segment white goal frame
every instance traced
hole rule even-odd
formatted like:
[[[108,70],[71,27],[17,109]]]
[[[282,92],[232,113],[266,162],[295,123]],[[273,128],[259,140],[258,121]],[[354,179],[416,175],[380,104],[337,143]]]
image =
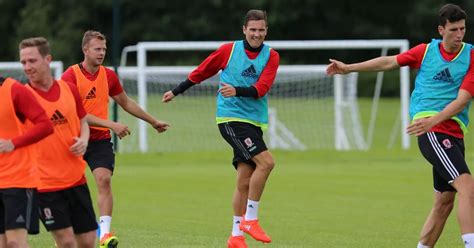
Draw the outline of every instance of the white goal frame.
[[[123,49],[121,59],[121,68],[126,67],[128,53],[132,52],[136,52],[137,60],[137,74],[138,104],[146,111],[147,99],[146,83],[147,73],[147,58],[146,53],[149,51],[195,51],[214,50],[224,43],[229,41],[186,41],[181,42],[140,42],[133,46],[128,46]],[[274,40],[264,42],[276,50],[317,50],[358,49],[381,49],[383,54],[388,49],[398,49],[401,54],[409,49],[409,44],[408,40],[305,40],[283,41]],[[409,135],[405,133],[405,128],[409,123],[409,115],[408,111],[409,107],[410,88],[409,67],[400,67],[400,95],[401,145],[403,149],[408,149],[410,145]],[[144,121],[139,120],[138,129],[139,135],[139,149],[142,153],[148,151],[148,144],[146,130],[146,125]],[[343,144],[339,144],[336,136],[336,149],[344,149]],[[336,112],[336,134],[338,122]]]

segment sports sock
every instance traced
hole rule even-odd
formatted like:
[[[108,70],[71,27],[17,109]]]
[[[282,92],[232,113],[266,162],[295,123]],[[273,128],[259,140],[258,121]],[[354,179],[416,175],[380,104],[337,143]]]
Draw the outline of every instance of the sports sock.
[[[429,248],[431,247],[422,244],[421,241],[420,241],[417,246],[417,248]]]
[[[246,212],[245,216],[245,220],[254,220],[258,219],[257,214],[258,216],[258,212],[259,202],[257,201],[253,201],[249,199],[248,198]]]
[[[462,234],[462,239],[464,242],[465,248],[474,248],[474,233],[468,233],[463,235]]]
[[[100,216],[99,220],[100,234],[99,240],[100,239],[107,233],[110,233],[110,229],[112,217],[110,216]]]
[[[232,232],[232,236],[243,236],[243,231],[240,230],[239,226],[243,218],[242,216],[233,216],[233,223]]]

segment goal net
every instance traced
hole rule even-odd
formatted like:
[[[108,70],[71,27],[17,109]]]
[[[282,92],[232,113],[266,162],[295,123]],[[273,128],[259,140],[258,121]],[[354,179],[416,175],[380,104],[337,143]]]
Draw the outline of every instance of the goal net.
[[[163,93],[173,88],[185,79],[196,66],[146,66],[146,51],[215,50],[222,42],[144,42],[134,46],[125,48],[122,57],[122,65],[126,64],[126,55],[131,52],[137,52],[137,66],[119,66],[119,75],[126,91],[130,96],[135,98],[140,105],[157,118],[168,121],[171,125],[170,130],[159,135],[147,124],[141,121],[137,122],[129,115],[120,110],[119,119],[130,126],[134,134],[121,140],[119,145],[120,151],[132,152],[215,151],[229,149],[221,137],[215,121],[215,110],[219,76],[217,75],[191,88],[168,104],[161,103]],[[363,126],[372,126],[371,122],[362,126],[357,98],[357,86],[358,74],[354,73],[348,75],[329,77],[325,74],[326,65],[280,65],[274,84],[269,93],[269,128],[264,133],[266,142],[270,149],[300,150],[313,149],[335,149],[344,150],[355,149],[364,150],[370,148],[372,136],[370,130],[366,130]],[[326,42],[314,41],[274,41],[266,43],[278,50],[287,49],[343,49],[348,49],[360,46],[356,41],[336,44],[341,41]],[[364,41],[364,47],[381,49],[386,48],[399,48],[401,52],[409,47],[406,41],[379,41],[379,45]],[[402,100],[401,116],[407,116],[408,101],[404,107]],[[409,76],[402,68],[400,79]],[[402,118],[401,123],[409,121]],[[405,135],[402,131],[402,142]],[[403,148],[409,148],[404,143]]]

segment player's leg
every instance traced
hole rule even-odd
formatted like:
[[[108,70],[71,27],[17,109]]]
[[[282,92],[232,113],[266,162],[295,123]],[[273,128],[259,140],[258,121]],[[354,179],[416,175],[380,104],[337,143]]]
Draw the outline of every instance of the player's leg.
[[[96,218],[93,207],[92,201],[89,190],[87,184],[84,184],[73,188],[69,190],[71,202],[74,202],[71,207],[71,220],[73,229],[77,243],[79,248],[94,248],[96,243],[96,233],[97,227]],[[105,246],[102,243],[100,247],[108,247],[106,248],[117,247],[115,240],[113,244],[109,241]]]
[[[260,153],[252,158],[256,165],[256,168],[250,179],[249,195],[249,199],[253,201],[260,201],[266,182],[275,164],[273,158],[272,154],[267,150]]]
[[[263,140],[263,133],[260,127],[255,126],[251,124],[238,122],[231,122],[226,126],[226,131],[233,139],[237,150],[239,150],[244,162],[254,167],[255,169],[250,177],[248,197],[246,205],[245,215],[239,227],[243,231],[249,234],[256,240],[264,242],[271,242],[271,238],[267,235],[259,225],[258,212],[261,196],[269,175],[274,166],[273,158],[271,154],[267,149],[265,142]]]
[[[79,248],[94,248],[96,243],[96,238],[97,238],[96,234],[96,230],[92,230],[94,231],[85,232],[87,233],[76,234],[75,237],[78,247]]]
[[[113,198],[111,182],[112,176],[112,171],[106,168],[102,167],[98,167],[92,171],[96,183],[98,192],[97,197],[97,202],[100,216],[100,220],[99,220],[101,236],[103,236],[102,234],[110,233],[110,228],[112,216],[113,206]]]
[[[434,246],[439,238],[444,227],[447,219],[453,208],[456,193],[451,191],[447,191],[443,192],[435,191],[434,194],[434,201],[433,206],[422,228],[420,236],[419,247],[434,247]]]
[[[35,206],[33,200],[33,189],[17,188],[11,188],[9,189],[4,189],[2,194],[3,198],[5,218],[4,227],[5,231],[6,247],[15,247],[24,248],[28,247],[27,239],[28,229],[32,221],[32,210]]]
[[[235,190],[232,204],[234,213],[232,231],[231,235],[228,240],[228,248],[242,248],[247,247],[245,240],[244,234],[242,230],[240,230],[240,226],[243,216],[245,212],[248,195],[249,188],[250,178],[254,170],[252,166],[246,163],[240,162],[236,162],[237,176],[237,181],[236,190]]]
[[[441,133],[429,132],[419,137],[418,141],[420,150],[424,156],[433,166],[436,171],[445,181],[456,189],[459,195],[458,202],[458,219],[462,234],[462,237],[466,244],[466,247],[474,247],[474,181],[471,176],[464,157],[464,145],[463,140]]]
[[[458,192],[458,222],[460,226],[462,237],[465,243],[465,247],[474,247],[474,181],[471,175],[466,172],[458,177],[454,180],[453,185]]]
[[[66,228],[52,230],[51,233],[55,241],[58,248],[75,248],[78,246],[77,245],[72,227],[68,227]]]
[[[38,203],[40,211],[40,217],[41,221],[48,232],[51,232],[52,236],[55,241],[58,248],[67,247],[77,247],[71,222],[71,218],[72,214],[70,210],[68,195],[68,190],[58,190],[60,191],[46,192],[38,192]]]
[[[105,239],[117,239],[111,232],[111,226],[113,207],[113,201],[112,182],[111,182],[115,164],[115,155],[113,151],[113,146],[109,139],[102,140],[90,141],[86,152],[84,158],[87,162],[93,174],[97,187],[97,202],[99,210],[99,221],[100,235],[99,240],[103,239],[105,236],[109,236]]]

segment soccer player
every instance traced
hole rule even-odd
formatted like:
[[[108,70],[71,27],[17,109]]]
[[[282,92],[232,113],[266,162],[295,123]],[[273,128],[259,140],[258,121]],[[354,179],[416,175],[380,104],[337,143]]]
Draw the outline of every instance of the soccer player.
[[[19,45],[20,61],[23,65],[23,69],[29,80],[27,87],[34,95],[49,117],[54,127],[54,133],[36,144],[39,183],[38,188],[38,203],[40,207],[40,217],[47,230],[51,232],[58,247],[75,247],[94,248],[95,244],[97,225],[90,195],[85,176],[85,162],[82,157],[86,150],[89,134],[89,129],[86,118],[86,113],[82,105],[77,88],[73,85],[61,80],[53,80],[50,69],[51,55],[48,41],[42,37],[35,37],[22,40]]]
[[[115,165],[115,156],[112,148],[111,137],[108,128],[112,129],[120,138],[124,137],[130,133],[128,127],[120,123],[108,120],[108,108],[109,96],[113,98],[123,109],[134,116],[147,122],[160,133],[166,131],[169,126],[166,122],[161,121],[155,118],[140,108],[136,102],[129,98],[121,86],[117,75],[111,70],[102,65],[106,54],[106,38],[102,33],[89,30],[84,33],[82,44],[82,50],[84,54],[84,59],[82,62],[69,67],[62,76],[62,79],[77,85],[83,103],[88,115],[88,120],[90,124],[90,139],[88,148],[84,156],[94,176],[97,185],[98,193],[98,203],[100,214],[99,222],[100,230],[100,243],[101,247],[108,247],[109,243],[118,243],[117,237],[111,233],[110,229],[112,217],[113,203],[113,197],[111,185],[111,179]]]
[[[234,213],[232,233],[228,240],[228,247],[247,247],[243,232],[250,234],[254,239],[267,243],[271,242],[271,238],[267,235],[259,225],[258,214],[259,205],[265,184],[274,166],[272,154],[268,151],[262,136],[262,128],[267,126],[268,118],[267,94],[273,84],[279,64],[279,54],[264,43],[268,28],[266,12],[261,10],[251,10],[246,13],[243,28],[244,40],[224,44],[210,55],[189,75],[187,79],[172,90],[164,93],[162,101],[166,103],[189,88],[214,75],[222,69],[217,99],[217,115],[216,120],[221,134],[233,149],[234,157],[232,162],[237,172],[237,184],[233,199],[233,209]]]
[[[13,79],[0,77],[0,120],[2,120],[2,126],[0,129],[0,210],[0,247],[15,247],[24,248],[28,247],[27,238],[27,232],[38,233],[38,219],[32,219],[36,206],[33,200],[37,185],[36,162],[30,145],[39,141],[49,135],[53,132],[53,127],[46,114],[29,90]],[[32,122],[32,126],[27,128],[26,121]]]
[[[474,94],[473,63],[474,54],[470,44],[464,43],[466,13],[459,6],[452,4],[446,4],[439,11],[439,23],[438,30],[443,40],[434,39],[429,44],[421,44],[404,53],[394,56],[385,56],[354,64],[345,64],[332,58],[327,68],[328,75],[341,74],[357,71],[377,71],[394,69],[403,66],[419,69],[415,82],[415,87],[411,95],[410,116],[416,123],[419,119],[435,115],[455,99],[460,86],[470,94]],[[422,229],[418,248],[434,247],[444,227],[446,221],[453,207],[456,191],[459,193],[458,206],[458,220],[465,246],[470,248],[474,246],[474,183],[465,160],[463,138],[468,122],[468,106],[452,119],[437,123],[426,133],[419,136],[418,141],[419,148],[424,157],[430,162],[433,168],[434,200],[433,207]]]

